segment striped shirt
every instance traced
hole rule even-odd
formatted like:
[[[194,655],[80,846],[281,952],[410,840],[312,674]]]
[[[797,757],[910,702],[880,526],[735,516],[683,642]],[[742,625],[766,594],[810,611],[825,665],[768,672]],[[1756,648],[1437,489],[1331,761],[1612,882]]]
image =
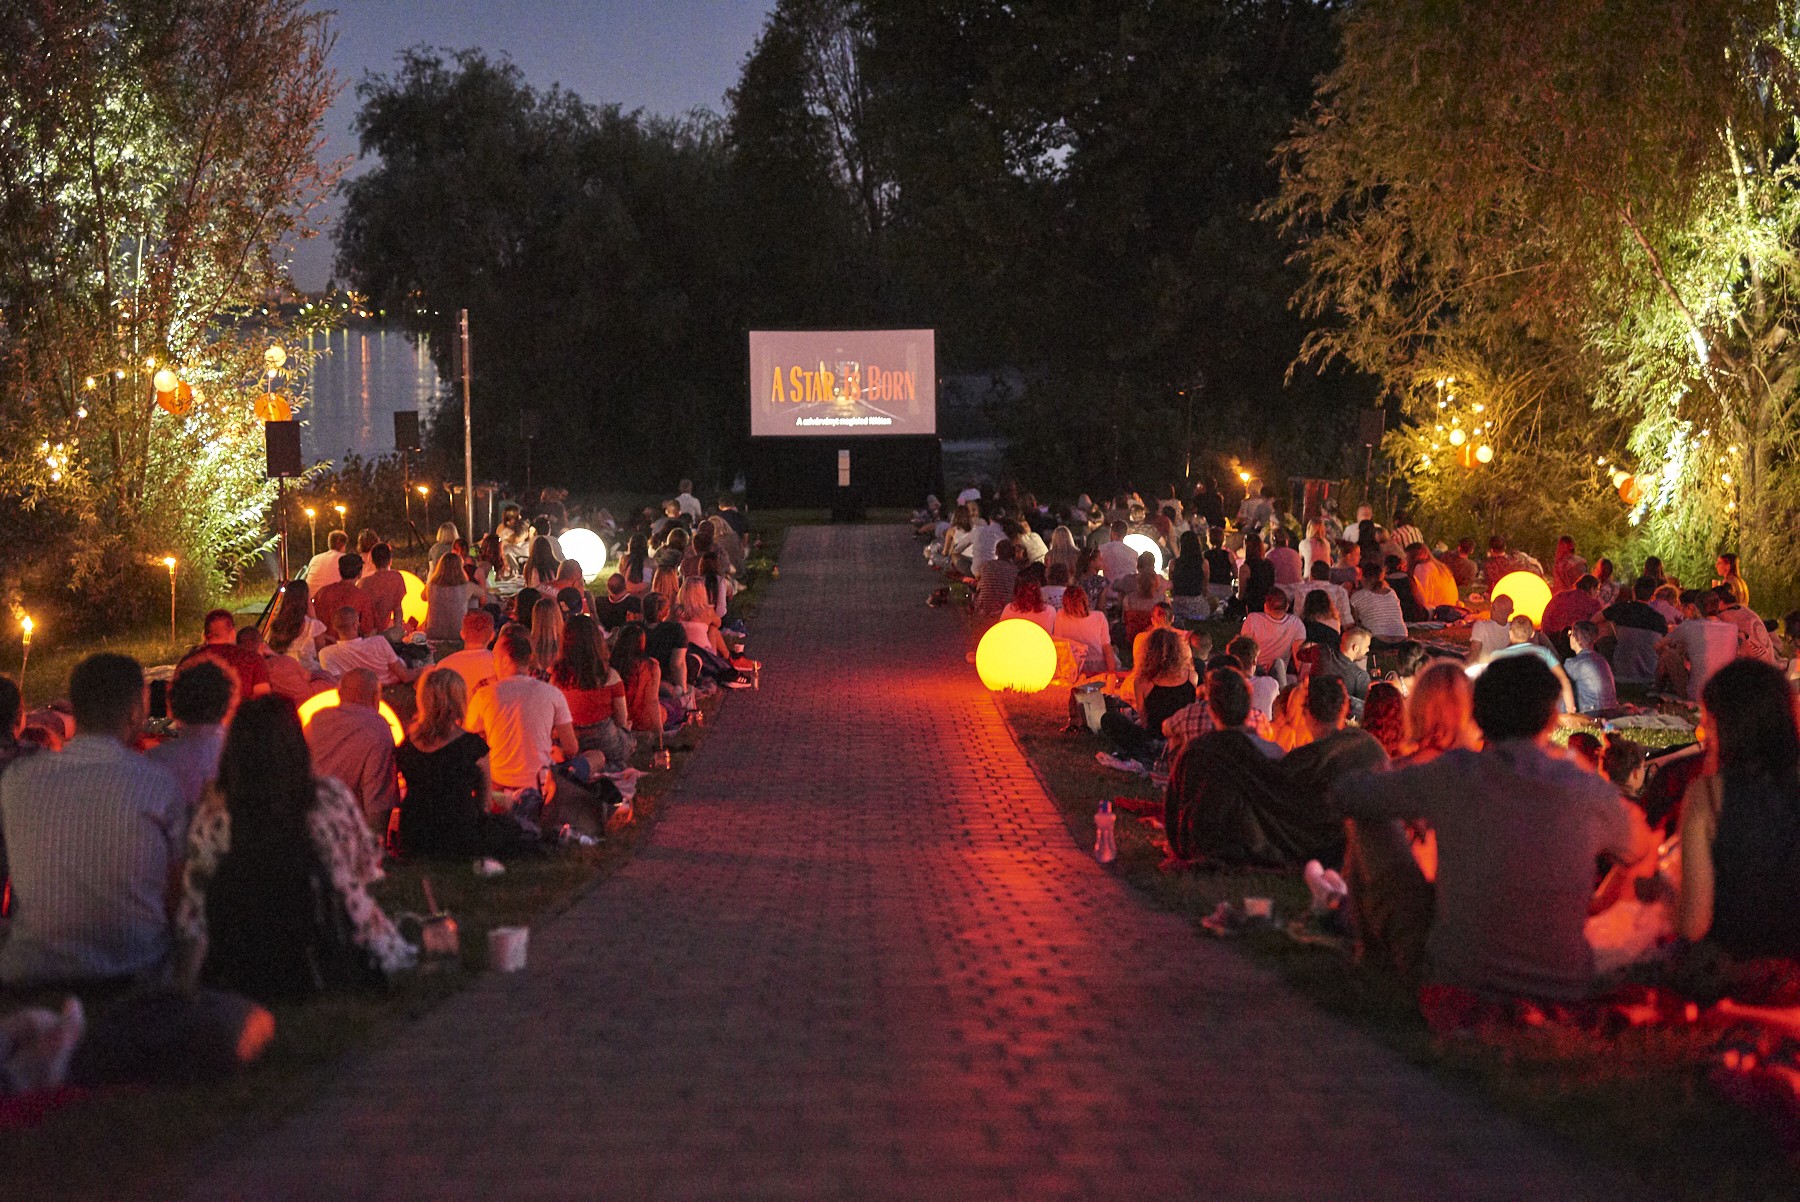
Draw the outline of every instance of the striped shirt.
[[[157,975],[166,966],[172,945],[168,909],[170,883],[183,858],[186,817],[174,775],[110,737],[88,734],[72,738],[63,752],[20,759],[0,779],[0,811],[10,863],[16,908],[10,937],[0,951],[0,980],[10,984]]]

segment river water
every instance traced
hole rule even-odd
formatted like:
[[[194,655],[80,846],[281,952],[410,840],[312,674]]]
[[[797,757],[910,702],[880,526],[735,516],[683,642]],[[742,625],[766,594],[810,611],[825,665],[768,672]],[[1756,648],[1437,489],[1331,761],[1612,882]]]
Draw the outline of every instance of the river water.
[[[339,461],[347,451],[369,459],[395,451],[392,414],[399,411],[418,410],[422,421],[428,417],[440,384],[423,337],[415,346],[402,331],[378,328],[342,329],[308,336],[307,350],[320,352],[305,387],[309,402],[301,409],[303,454],[307,462]]]

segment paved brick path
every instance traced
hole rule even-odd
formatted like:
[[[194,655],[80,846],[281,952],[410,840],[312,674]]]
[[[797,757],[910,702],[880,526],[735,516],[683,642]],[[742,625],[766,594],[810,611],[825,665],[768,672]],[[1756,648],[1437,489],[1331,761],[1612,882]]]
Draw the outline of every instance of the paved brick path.
[[[326,1097],[276,1130],[213,1149],[195,1199],[749,1199],[1566,1198],[1628,1194],[1297,1000],[1230,950],[1197,939],[1181,920],[1154,911],[1075,847],[964,658],[953,616],[921,605],[927,586],[910,539],[894,528],[849,527],[795,530],[753,649],[767,664],[762,692],[732,697],[691,764],[670,814],[631,866],[533,937],[528,973],[484,980],[343,1072]]]

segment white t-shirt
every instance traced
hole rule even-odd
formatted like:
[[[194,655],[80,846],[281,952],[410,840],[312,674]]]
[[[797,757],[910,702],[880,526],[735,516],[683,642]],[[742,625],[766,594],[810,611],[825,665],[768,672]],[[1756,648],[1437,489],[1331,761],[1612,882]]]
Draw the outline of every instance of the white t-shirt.
[[[1510,639],[1507,626],[1489,619],[1481,619],[1472,624],[1470,632],[1471,658],[1472,663],[1484,662],[1497,651],[1509,645]]]
[[[497,676],[493,651],[481,648],[468,648],[444,657],[436,666],[457,672],[465,681],[467,698],[472,699],[481,687],[493,681]]]
[[[495,786],[503,789],[519,789],[538,786],[540,773],[551,765],[554,727],[573,723],[565,695],[552,685],[528,676],[514,676],[498,680],[477,692],[469,703],[464,727],[486,739],[490,749],[490,769]]]
[[[684,491],[675,498],[681,512],[691,517],[697,522],[703,518],[703,508],[699,500],[690,493]]]
[[[971,549],[972,565],[977,568],[996,559],[996,547],[1005,537],[1004,530],[998,522],[987,522],[975,527]]]
[[[1292,614],[1284,614],[1278,622],[1262,611],[1247,615],[1242,625],[1241,634],[1255,639],[1258,645],[1257,667],[1266,670],[1278,660],[1289,658],[1294,648],[1305,641],[1305,623]]]
[[[972,501],[980,501],[982,492],[977,488],[971,487],[964,489],[957,494],[956,501],[957,506],[963,506]]]
[[[1050,632],[1056,637],[1084,644],[1088,649],[1086,665],[1088,671],[1099,671],[1105,668],[1105,649],[1110,640],[1110,628],[1105,614],[1091,611],[1083,617],[1077,618],[1062,610],[1057,610]]]
[[[387,681],[391,674],[390,669],[401,662],[392,645],[382,635],[372,635],[345,642],[341,641],[326,647],[319,652],[319,663],[324,672],[340,680],[347,672],[360,668],[366,668],[374,672],[380,681]]]
[[[1047,555],[1048,548],[1041,536],[1034,531],[1028,529],[1023,533],[1018,541],[1026,553],[1028,562],[1034,563],[1043,562]]]
[[[1273,676],[1252,676],[1250,680],[1250,687],[1252,708],[1272,721],[1274,706],[1279,698],[1280,684]]]
[[[1275,547],[1265,553],[1265,557],[1270,563],[1274,571],[1274,577],[1276,585],[1292,585],[1300,582],[1303,574],[1303,562],[1299,551],[1289,547]]]
[[[339,582],[342,578],[338,566],[338,559],[347,552],[328,549],[313,556],[309,562],[305,571],[305,580],[308,586],[309,595],[316,596],[319,590],[325,586]]]

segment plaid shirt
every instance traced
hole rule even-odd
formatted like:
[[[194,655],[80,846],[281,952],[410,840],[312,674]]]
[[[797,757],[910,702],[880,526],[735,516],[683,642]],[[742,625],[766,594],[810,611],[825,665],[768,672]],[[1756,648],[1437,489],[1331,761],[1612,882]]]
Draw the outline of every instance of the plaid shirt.
[[[1177,712],[1164,722],[1162,732],[1167,740],[1163,759],[1172,764],[1188,742],[1214,730],[1214,724],[1205,697],[1201,698]]]

